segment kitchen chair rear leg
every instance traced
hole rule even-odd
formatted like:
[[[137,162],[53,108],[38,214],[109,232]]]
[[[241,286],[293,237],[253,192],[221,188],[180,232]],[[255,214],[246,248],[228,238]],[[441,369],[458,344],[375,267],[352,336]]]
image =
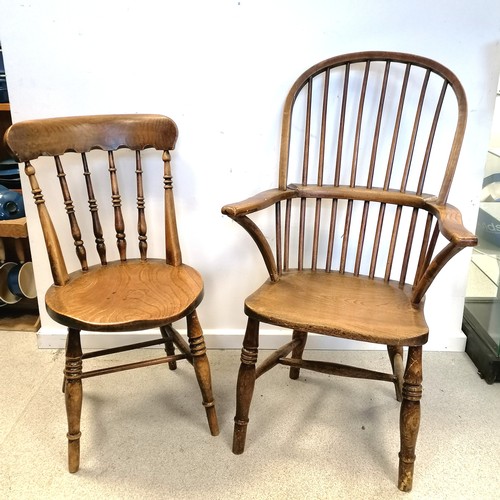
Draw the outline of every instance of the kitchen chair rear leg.
[[[303,352],[307,341],[307,332],[298,331],[294,331],[293,334],[292,340],[300,340],[300,342],[292,351],[292,359],[302,359]],[[289,377],[294,380],[298,379],[300,372],[300,368],[295,367],[291,367],[289,373]]]
[[[241,363],[239,371],[237,383],[236,406],[236,410],[233,440],[233,453],[238,454],[243,453],[245,445],[247,427],[249,419],[248,416],[256,379],[256,364],[258,356],[258,348],[259,322],[249,317],[241,354]]]
[[[404,379],[402,394],[403,398],[400,417],[401,450],[399,454],[399,473],[398,486],[400,490],[407,492],[411,491],[412,487],[415,456],[415,448],[420,422],[420,402],[422,395],[422,346],[413,346],[409,348],[408,357]]]
[[[403,347],[398,346],[394,346],[388,345],[387,348],[393,372],[393,373],[396,378],[395,385],[396,397],[397,401],[402,402],[402,390],[404,374],[403,353]]]
[[[160,330],[165,343],[165,351],[168,356],[175,355],[175,346],[170,334],[170,332],[168,328],[161,327]],[[176,370],[177,364],[175,360],[168,363],[170,370]]]
[[[201,326],[195,310],[192,313],[187,316],[187,332],[189,343],[191,353],[193,357],[193,364],[198,383],[202,394],[203,402],[203,406],[205,407],[210,431],[213,436],[219,435],[219,429],[212,389],[210,367],[206,353],[206,348]]]
[[[68,425],[68,466],[69,472],[77,472],[79,468],[80,448],[80,424],[82,405],[82,352],[80,340],[80,330],[69,328],[66,346],[66,358],[64,374],[65,378],[64,390]]]

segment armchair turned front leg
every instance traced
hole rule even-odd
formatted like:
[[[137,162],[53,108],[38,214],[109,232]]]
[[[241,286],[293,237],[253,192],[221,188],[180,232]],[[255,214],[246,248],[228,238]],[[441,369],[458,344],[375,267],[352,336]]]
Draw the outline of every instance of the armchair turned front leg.
[[[256,364],[258,356],[258,346],[259,322],[249,317],[241,354],[241,363],[238,376],[236,402],[236,412],[233,439],[233,454],[239,454],[243,453],[245,445],[247,428],[249,420],[248,416],[256,379]]]
[[[412,489],[416,442],[420,423],[420,402],[422,395],[422,346],[414,346],[409,348],[408,357],[404,379],[402,394],[403,399],[401,407],[400,422],[401,446],[401,450],[399,454],[399,473],[398,486],[401,491],[409,492]]]

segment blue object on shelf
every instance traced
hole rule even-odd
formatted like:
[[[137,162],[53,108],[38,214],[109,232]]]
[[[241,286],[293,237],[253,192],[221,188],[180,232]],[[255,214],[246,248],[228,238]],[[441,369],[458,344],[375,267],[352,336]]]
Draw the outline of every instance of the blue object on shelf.
[[[19,193],[11,190],[7,188],[0,184],[0,220],[4,220],[17,219],[25,216],[25,212],[23,200],[22,195]]]

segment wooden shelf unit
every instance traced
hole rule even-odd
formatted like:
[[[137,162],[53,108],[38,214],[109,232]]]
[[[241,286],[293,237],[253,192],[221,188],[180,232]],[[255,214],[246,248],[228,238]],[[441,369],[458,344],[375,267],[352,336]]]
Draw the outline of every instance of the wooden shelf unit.
[[[0,237],[11,238],[27,238],[28,236],[26,218],[22,216],[22,218],[10,220],[4,220],[0,221]]]
[[[40,328],[40,323],[38,305],[36,299],[28,299],[24,298],[15,304],[9,305],[4,305],[0,307],[0,330],[36,331]],[[27,242],[28,235],[26,219],[25,217],[18,219],[0,221],[0,238],[14,241],[14,250],[10,252],[12,257],[17,255],[17,261],[21,261],[25,260],[25,256],[29,251],[29,246]],[[10,158],[10,154],[3,145],[3,134],[12,123],[11,116],[11,108],[9,102],[0,102],[0,160],[2,161]]]
[[[40,322],[37,303],[36,299],[23,299],[17,303],[12,305],[5,305],[0,308],[0,330],[33,331],[37,331],[40,327]],[[26,239],[28,236],[26,217],[17,219],[0,221],[0,238]]]

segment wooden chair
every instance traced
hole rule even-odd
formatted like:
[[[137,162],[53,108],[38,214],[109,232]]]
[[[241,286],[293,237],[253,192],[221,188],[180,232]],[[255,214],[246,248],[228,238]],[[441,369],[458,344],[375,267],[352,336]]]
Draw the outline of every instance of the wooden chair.
[[[402,399],[400,436],[399,489],[411,490],[422,390],[422,346],[429,336],[423,308],[424,294],[440,270],[461,248],[477,244],[475,236],[462,227],[460,212],[446,203],[463,138],[467,113],[466,99],[462,86],[452,72],[432,60],[408,54],[384,52],[363,52],[333,57],[310,68],[297,79],[286,98],[283,112],[278,186],[238,203],[226,205],[221,211],[241,225],[258,245],[270,278],[246,299],[244,310],[248,318],[237,385],[237,398],[233,450],[236,455],[244,451],[249,409],[256,379],[278,364],[290,366],[290,378],[297,379],[301,368],[343,376],[394,382],[398,401]],[[308,332],[347,339],[387,345],[392,370],[391,374],[302,358]],[[293,330],[292,339],[257,366],[260,322]],[[267,226],[263,214],[257,222],[248,216],[272,207],[274,222]],[[405,372],[403,366],[403,346],[409,347]],[[429,189],[438,195],[424,194]]]
[[[211,385],[210,371],[202,330],[195,311],[203,296],[203,282],[199,273],[182,262],[175,217],[170,155],[177,138],[177,127],[171,119],[157,115],[103,115],[35,120],[16,123],[6,132],[5,141],[19,162],[24,162],[41,223],[54,283],[46,293],[46,306],[48,313],[54,320],[68,328],[64,377],[64,388],[68,422],[68,450],[69,472],[77,472],[79,465],[80,422],[82,400],[82,379],[135,368],[167,363],[175,370],[177,361],[185,359],[193,365],[202,396],[211,433],[215,436],[219,432]],[[161,332],[161,339],[82,354],[79,331],[114,332],[143,330],[158,327]],[[164,224],[166,256],[159,258],[148,257],[148,241],[145,193],[150,186],[159,186],[157,201],[164,197]],[[82,360],[98,356],[141,348],[159,344],[165,344],[166,356],[82,373]],[[71,235],[66,236],[49,215],[49,209],[55,210],[54,183],[47,180],[46,170],[54,165],[62,196],[61,202],[67,213]],[[162,230],[162,210],[157,210],[152,202],[147,215],[151,217],[149,227]],[[36,176],[34,160],[38,158],[38,171],[44,171],[47,189],[53,194],[44,197]],[[136,225],[138,236],[136,248],[128,247],[124,231],[128,220],[127,231]],[[189,346],[171,324],[186,317]],[[107,217],[98,211],[98,193],[111,199]],[[95,253],[83,244],[84,235],[95,240]],[[116,239],[116,250],[105,244],[105,235]],[[87,221],[76,219],[89,209],[80,205],[88,205],[91,211]],[[114,223],[106,234],[106,221],[114,219]],[[69,265],[81,268],[68,274]],[[38,157],[53,157],[53,162]]]

